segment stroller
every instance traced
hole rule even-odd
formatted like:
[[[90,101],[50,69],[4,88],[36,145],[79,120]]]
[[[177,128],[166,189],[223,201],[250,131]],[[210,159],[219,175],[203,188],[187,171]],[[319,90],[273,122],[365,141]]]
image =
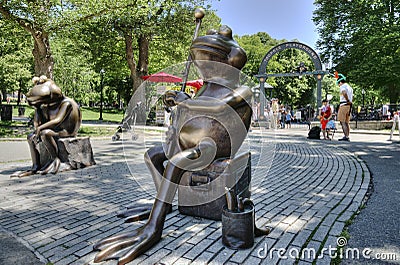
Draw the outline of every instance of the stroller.
[[[336,126],[335,122],[332,118],[327,124],[326,127],[326,131],[327,137],[331,140],[332,140],[337,129]]]
[[[122,125],[118,126],[116,131],[112,137],[112,141],[117,141],[121,139],[121,138],[120,134],[124,132],[124,130],[132,135],[131,137],[133,141],[137,140],[139,136],[138,135],[135,131],[136,122],[137,118],[137,110],[141,103],[140,101],[132,111],[133,116],[132,114],[124,118],[122,122]]]

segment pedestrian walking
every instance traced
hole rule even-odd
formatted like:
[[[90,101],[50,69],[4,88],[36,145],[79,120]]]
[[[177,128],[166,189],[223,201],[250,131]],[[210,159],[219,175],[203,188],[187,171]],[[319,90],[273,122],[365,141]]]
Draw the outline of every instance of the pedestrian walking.
[[[271,107],[272,111],[271,124],[272,129],[276,129],[277,128],[278,118],[279,107],[278,100],[274,98],[273,97]]]
[[[395,111],[393,115],[392,121],[393,119],[393,124],[391,129],[389,141],[392,141],[393,134],[395,130],[396,126],[397,123],[397,128],[399,132],[399,140],[400,138],[400,111]]]
[[[291,128],[291,122],[293,118],[290,111],[287,111],[286,114],[286,119],[285,124],[286,122],[286,128]]]
[[[346,83],[346,78],[343,74],[339,74],[335,71],[335,76],[337,79],[336,83],[339,85],[340,89],[340,104],[338,114],[338,120],[339,120],[342,127],[343,132],[344,136],[343,138],[339,139],[339,141],[350,141],[349,135],[350,133],[350,120],[351,110],[353,99],[353,90],[351,86]]]
[[[286,110],[284,106],[282,104],[278,115],[280,117],[279,120],[279,125],[281,129],[285,129],[285,120]]]

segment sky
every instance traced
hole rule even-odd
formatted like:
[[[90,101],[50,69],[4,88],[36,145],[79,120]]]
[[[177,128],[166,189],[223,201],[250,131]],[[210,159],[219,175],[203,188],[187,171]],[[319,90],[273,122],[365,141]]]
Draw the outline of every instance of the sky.
[[[313,4],[314,0],[221,0],[212,2],[212,9],[216,10],[217,15],[222,19],[221,23],[227,25],[232,28],[233,33],[240,36],[248,34],[249,35],[259,32],[266,32],[273,38],[278,40],[285,39],[288,41],[297,40],[315,49],[318,36],[315,25],[312,20],[313,12],[315,8]]]

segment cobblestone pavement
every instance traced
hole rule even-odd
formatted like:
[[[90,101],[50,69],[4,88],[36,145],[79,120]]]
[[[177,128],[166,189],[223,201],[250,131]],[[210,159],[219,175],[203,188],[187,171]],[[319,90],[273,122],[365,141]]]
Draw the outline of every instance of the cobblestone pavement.
[[[175,205],[173,212],[167,216],[162,240],[150,250],[129,264],[154,264],[158,262],[167,264],[294,264],[294,256],[304,250],[305,254],[298,260],[298,264],[309,264],[316,260],[318,264],[330,264],[330,256],[326,251],[317,259],[322,248],[336,248],[338,237],[349,218],[359,209],[370,183],[370,174],[365,164],[351,153],[329,142],[309,141],[303,136],[275,136],[273,132],[253,131],[249,137],[250,149],[252,153],[252,198],[256,206],[256,219],[258,226],[266,226],[273,229],[268,236],[256,238],[254,248],[238,251],[223,247],[221,240],[221,222],[181,215]],[[1,164],[0,177],[0,226],[30,246],[39,257],[56,265],[69,264],[93,264],[94,255],[93,244],[103,238],[140,227],[144,222],[126,224],[115,215],[116,211],[133,203],[139,204],[151,201],[154,190],[151,178],[143,162],[144,144],[124,144],[104,140],[91,140],[97,165],[84,169],[43,176],[39,175],[20,179],[8,178],[15,171],[29,168],[30,161],[10,162]],[[145,147],[160,141],[159,135],[148,135]],[[116,264],[116,261],[107,261],[99,264]]]

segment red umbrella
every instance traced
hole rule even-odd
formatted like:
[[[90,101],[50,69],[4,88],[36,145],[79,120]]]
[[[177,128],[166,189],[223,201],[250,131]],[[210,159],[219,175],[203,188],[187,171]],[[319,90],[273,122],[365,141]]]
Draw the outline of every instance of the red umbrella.
[[[197,79],[199,80],[193,80],[186,82],[186,85],[191,86],[197,89],[197,90],[201,88],[203,85],[203,80],[201,79]]]
[[[161,72],[151,75],[144,76],[140,77],[144,80],[145,80],[153,82],[160,82],[173,83],[177,83],[182,82],[182,78],[168,74],[164,72]]]

